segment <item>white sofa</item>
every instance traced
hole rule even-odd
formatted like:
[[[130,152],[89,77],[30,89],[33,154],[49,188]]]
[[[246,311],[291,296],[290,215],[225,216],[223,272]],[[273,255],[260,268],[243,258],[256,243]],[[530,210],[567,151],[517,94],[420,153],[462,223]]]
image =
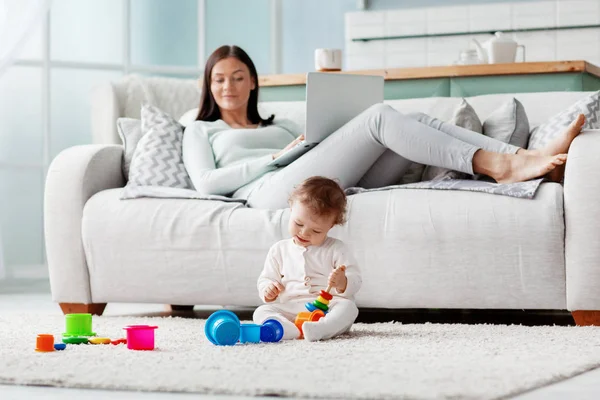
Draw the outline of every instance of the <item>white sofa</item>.
[[[597,153],[600,145],[600,131],[587,131],[573,142],[567,166],[565,184],[543,183],[533,200],[470,192],[407,189],[365,193],[349,197],[349,222],[331,233],[351,245],[363,271],[363,286],[357,296],[358,307],[391,308],[538,309],[586,310],[574,314],[578,323],[594,322],[600,307],[600,244],[596,241],[600,230],[600,160]],[[131,79],[98,87],[93,96],[94,145],[70,147],[53,160],[47,176],[45,199],[45,232],[52,296],[67,311],[92,311],[100,314],[106,302],[143,302],[175,304],[256,306],[260,303],[255,284],[269,246],[285,237],[289,210],[254,210],[235,203],[195,200],[147,198],[121,201],[118,196],[125,182],[121,170],[122,151],[114,125],[117,116],[139,116],[140,101],[151,101],[178,118],[186,111],[197,106],[198,94],[195,82],[155,77],[147,80]],[[514,94],[524,105],[532,128],[587,94],[580,92]],[[460,98],[429,98],[387,101],[400,111],[420,111],[448,120]],[[261,110],[303,123],[303,102],[261,103]],[[467,98],[482,120],[512,95],[501,94]]]

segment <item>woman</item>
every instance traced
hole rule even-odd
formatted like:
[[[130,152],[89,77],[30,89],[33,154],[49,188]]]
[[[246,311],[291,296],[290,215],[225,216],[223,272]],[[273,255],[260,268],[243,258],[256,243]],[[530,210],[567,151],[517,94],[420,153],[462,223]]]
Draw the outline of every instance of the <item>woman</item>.
[[[183,159],[189,175],[197,191],[207,194],[231,195],[236,198],[245,198],[251,207],[273,209],[286,207],[289,194],[298,183],[311,176],[319,175],[337,179],[344,188],[356,186],[371,188],[396,184],[412,162],[448,168],[471,174],[486,174],[501,183],[519,182],[549,174],[566,162],[568,147],[584,125],[584,116],[580,115],[563,134],[545,148],[533,151],[519,148],[421,114],[406,116],[383,104],[374,105],[331,135],[316,147],[285,168],[275,170],[267,164],[303,139],[291,121],[274,119],[274,114],[264,120],[258,113],[257,106],[259,89],[256,69],[248,55],[238,46],[221,46],[209,57],[205,69],[199,113],[195,122],[187,127],[183,141]],[[563,177],[554,174],[553,178],[557,180]]]

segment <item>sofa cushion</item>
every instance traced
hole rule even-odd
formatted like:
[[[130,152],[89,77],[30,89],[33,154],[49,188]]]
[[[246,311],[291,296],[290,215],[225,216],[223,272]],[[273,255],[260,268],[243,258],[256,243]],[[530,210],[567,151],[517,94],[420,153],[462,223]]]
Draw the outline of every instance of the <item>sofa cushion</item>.
[[[517,99],[523,105],[529,121],[530,128],[534,128],[545,122],[554,115],[569,107],[574,103],[589,96],[592,92],[541,92],[537,93],[496,94],[482,95],[465,98],[475,110],[482,121],[484,121],[502,104],[513,98]]]
[[[513,98],[503,104],[486,119],[483,124],[483,134],[487,136],[495,139],[518,147],[525,148],[529,139],[529,135],[530,129],[528,120],[523,105],[517,100]]]
[[[532,133],[529,142],[528,149],[538,149],[543,147],[560,134],[574,121],[579,114],[584,114],[586,118],[584,129],[589,128],[594,129],[599,127],[600,117],[600,91],[592,94],[576,102],[566,109],[560,112],[535,129]]]
[[[466,100],[464,98],[454,111],[453,118],[447,122],[452,124],[482,134],[482,124],[474,109],[470,106]],[[472,177],[468,174],[446,168],[428,165],[426,166],[421,179],[424,181],[439,179],[469,179]]]
[[[130,167],[133,156],[139,142],[143,135],[143,133],[140,120],[131,118],[119,118],[117,121],[117,127],[118,133],[122,141],[124,148],[122,166],[123,173],[126,181],[128,180]]]
[[[142,109],[142,120],[141,124],[142,136],[136,146],[130,167],[129,180],[123,192],[123,198],[129,198],[128,193],[130,188],[142,186],[162,186],[186,189],[193,189],[192,185],[182,160],[182,148],[183,126],[176,121],[170,116],[154,106],[144,105]]]
[[[348,224],[333,229],[331,235],[345,241],[354,252],[362,271],[363,286],[356,296],[359,307],[408,308],[490,308],[565,309],[565,289],[563,194],[561,185],[544,182],[533,200],[468,192],[402,189],[359,194],[349,197]],[[143,198],[133,201],[119,201],[121,189],[99,192],[88,201],[83,212],[82,235],[94,302],[140,302],[255,306],[261,303],[255,286],[268,250],[273,243],[286,237],[289,210],[263,210],[247,208],[239,204],[197,200]]]

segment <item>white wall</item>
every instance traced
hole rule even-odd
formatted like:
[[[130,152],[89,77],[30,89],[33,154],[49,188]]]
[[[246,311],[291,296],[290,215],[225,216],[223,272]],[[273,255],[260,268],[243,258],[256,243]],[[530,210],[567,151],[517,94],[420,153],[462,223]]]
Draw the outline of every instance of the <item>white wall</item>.
[[[471,38],[475,36],[480,42],[488,39],[491,35],[463,35],[459,36],[355,42],[354,38],[502,30],[547,27],[575,26],[600,24],[600,0],[549,0],[533,2],[513,2],[459,5],[437,7],[374,11],[362,11],[345,13],[345,69],[361,69],[450,65],[457,59],[460,51],[469,47]],[[513,38],[526,47],[527,61],[542,61],[582,59],[600,65],[600,28],[560,30],[514,33]]]

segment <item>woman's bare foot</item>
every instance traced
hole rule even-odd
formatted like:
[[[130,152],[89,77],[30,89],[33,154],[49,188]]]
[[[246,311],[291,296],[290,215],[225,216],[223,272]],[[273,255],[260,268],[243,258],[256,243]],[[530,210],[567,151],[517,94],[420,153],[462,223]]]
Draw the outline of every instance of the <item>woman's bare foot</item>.
[[[540,156],[532,155],[508,155],[507,159],[502,162],[504,166],[500,168],[500,173],[496,176],[491,176],[499,183],[510,183],[521,182],[540,177],[549,174],[559,166],[563,165],[567,159],[567,154],[558,154],[556,155]]]
[[[563,165],[567,159],[567,154],[562,154],[547,156],[526,154],[507,154],[495,153],[483,150],[479,150],[474,154],[473,161],[473,172],[480,173],[490,176],[499,183],[511,183],[520,182],[543,176],[549,173],[559,166]]]
[[[575,120],[571,123],[564,133],[560,135],[543,148],[536,150],[530,150],[526,152],[526,154],[533,155],[542,155],[549,156],[568,153],[570,145],[575,138],[575,137],[579,135],[585,123],[585,118],[584,114],[579,114]]]

